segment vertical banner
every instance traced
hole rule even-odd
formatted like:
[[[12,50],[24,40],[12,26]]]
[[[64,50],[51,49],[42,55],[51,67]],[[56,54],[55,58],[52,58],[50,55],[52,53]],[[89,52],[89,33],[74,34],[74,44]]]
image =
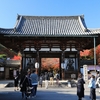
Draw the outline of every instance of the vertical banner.
[[[87,65],[83,65],[83,76],[85,81],[89,80],[88,79],[88,72]]]

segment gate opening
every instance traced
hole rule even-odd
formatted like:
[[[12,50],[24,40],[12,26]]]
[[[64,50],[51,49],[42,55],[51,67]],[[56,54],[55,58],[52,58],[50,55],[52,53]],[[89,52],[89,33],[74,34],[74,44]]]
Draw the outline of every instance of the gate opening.
[[[60,69],[60,58],[41,58],[41,71],[42,73],[47,72],[58,72]]]

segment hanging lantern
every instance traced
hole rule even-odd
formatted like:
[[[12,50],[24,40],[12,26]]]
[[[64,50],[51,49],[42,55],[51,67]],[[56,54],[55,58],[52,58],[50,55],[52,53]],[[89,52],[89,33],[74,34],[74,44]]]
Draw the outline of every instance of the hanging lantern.
[[[39,68],[39,63],[37,61],[35,64],[35,68]]]

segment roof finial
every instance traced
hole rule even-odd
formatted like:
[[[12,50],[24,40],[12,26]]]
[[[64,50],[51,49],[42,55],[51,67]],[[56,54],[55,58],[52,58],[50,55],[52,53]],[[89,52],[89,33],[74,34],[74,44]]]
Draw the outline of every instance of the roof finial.
[[[20,18],[20,15],[18,13],[17,15],[17,20],[21,19]]]
[[[83,18],[84,20],[84,14],[80,16]]]

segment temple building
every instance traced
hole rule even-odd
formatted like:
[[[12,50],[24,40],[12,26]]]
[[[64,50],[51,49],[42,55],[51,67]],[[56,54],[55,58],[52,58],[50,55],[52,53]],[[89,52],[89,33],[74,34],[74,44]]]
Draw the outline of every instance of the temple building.
[[[13,50],[17,52],[21,51],[22,56],[20,69],[26,70],[30,69],[35,68],[35,63],[37,62],[39,66],[37,67],[39,76],[42,71],[42,69],[43,63],[42,65],[42,60],[46,58],[57,58],[59,62],[58,64],[59,68],[59,71],[61,78],[67,79],[72,77],[77,78],[78,71],[79,73],[80,71],[80,51],[84,50],[85,49],[95,48],[99,43],[100,45],[100,29],[91,29],[87,28],[86,23],[85,25],[85,20],[83,15],[75,16],[29,16],[17,15],[16,24],[14,28],[8,29],[4,28],[0,28],[0,43],[8,48]],[[95,59],[96,58],[94,52],[94,59]],[[95,63],[96,65],[96,61],[94,60],[94,65]],[[5,72],[6,74],[6,69]]]

